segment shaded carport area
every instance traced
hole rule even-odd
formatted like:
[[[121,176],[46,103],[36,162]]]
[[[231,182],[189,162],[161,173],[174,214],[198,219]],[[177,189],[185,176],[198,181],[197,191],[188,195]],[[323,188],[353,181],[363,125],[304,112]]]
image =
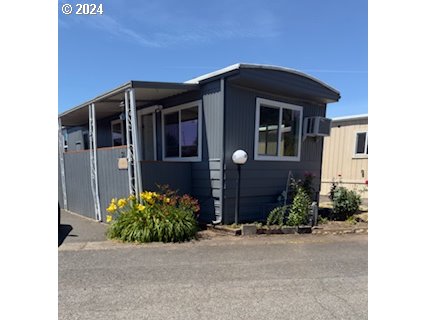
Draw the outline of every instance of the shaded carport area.
[[[61,208],[100,221],[105,221],[105,210],[112,197],[120,197],[132,194],[138,195],[143,189],[143,184],[141,170],[140,142],[141,134],[138,129],[138,110],[159,104],[165,99],[176,95],[200,89],[198,84],[192,84],[161,82],[131,81],[60,114],[58,118],[59,152],[59,196]],[[98,148],[97,140],[101,135],[97,133],[97,121],[118,115],[123,115],[126,142],[125,146]],[[64,140],[61,129],[88,125],[89,131],[89,149],[70,152],[64,152]],[[117,159],[127,157],[128,170],[118,170]],[[148,174],[155,174],[153,171]]]
[[[61,223],[58,230],[58,246],[60,246],[64,243],[88,242],[105,241],[106,239],[107,224],[97,222],[92,219],[89,219],[76,214],[73,214],[64,210],[61,210]]]

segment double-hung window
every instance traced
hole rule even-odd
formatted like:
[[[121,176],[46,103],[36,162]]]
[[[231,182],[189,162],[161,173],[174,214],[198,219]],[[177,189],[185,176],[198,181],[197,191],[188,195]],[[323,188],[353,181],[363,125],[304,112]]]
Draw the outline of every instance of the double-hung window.
[[[201,115],[202,111],[201,104],[201,100],[166,109],[162,113],[162,126],[163,148],[163,160],[180,161],[201,161]]]
[[[355,150],[354,157],[357,158],[366,158],[368,155],[368,132],[358,132],[356,133],[355,144]]]
[[[285,103],[261,98],[257,98],[256,103],[255,147],[254,160],[287,161],[300,161],[302,130],[303,107]]]

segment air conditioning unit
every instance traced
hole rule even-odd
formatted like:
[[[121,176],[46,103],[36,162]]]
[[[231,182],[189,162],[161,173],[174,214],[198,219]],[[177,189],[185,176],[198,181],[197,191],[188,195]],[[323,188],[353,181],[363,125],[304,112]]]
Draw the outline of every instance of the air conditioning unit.
[[[304,137],[330,136],[331,126],[331,119],[323,117],[308,117],[304,119]]]

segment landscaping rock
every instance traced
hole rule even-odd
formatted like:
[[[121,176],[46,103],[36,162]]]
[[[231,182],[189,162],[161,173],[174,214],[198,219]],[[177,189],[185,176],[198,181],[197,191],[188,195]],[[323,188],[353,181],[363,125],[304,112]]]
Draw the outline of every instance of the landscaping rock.
[[[241,229],[241,233],[243,236],[252,235],[256,235],[257,233],[257,229],[256,225],[242,225]]]
[[[301,234],[312,233],[312,227],[308,226],[298,226],[297,229],[297,233]]]
[[[293,227],[286,226],[282,227],[281,232],[283,234],[296,234],[297,232],[297,227]]]

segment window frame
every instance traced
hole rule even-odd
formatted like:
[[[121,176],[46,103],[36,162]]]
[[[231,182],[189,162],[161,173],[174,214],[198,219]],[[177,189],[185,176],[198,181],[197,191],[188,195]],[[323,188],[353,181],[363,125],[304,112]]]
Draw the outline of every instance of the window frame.
[[[157,105],[141,109],[137,111],[138,125],[138,132],[140,136],[142,133],[142,116],[148,115],[152,114],[153,128],[153,137],[154,161],[157,161],[157,125],[156,123],[158,106]],[[142,143],[143,143],[142,139],[140,139],[140,145],[141,159],[144,158],[143,149]],[[152,161],[150,160],[141,160],[144,161]]]
[[[121,136],[122,134],[121,141],[121,146],[125,145],[124,132],[124,128],[123,121],[119,119],[115,119],[117,120],[112,120],[110,124],[111,138],[111,147],[115,147],[114,144],[113,130],[113,126],[118,123],[120,124],[121,130]]]
[[[355,142],[353,152],[353,158],[368,158],[368,153],[366,153],[368,148],[368,131],[362,130],[355,132]],[[362,153],[357,153],[358,140],[359,134],[363,134],[361,133],[365,133],[366,135],[365,141],[364,152]]]
[[[256,106],[255,129],[254,156],[254,160],[259,161],[295,161],[300,162],[301,156],[302,137],[303,115],[303,108],[302,106],[286,103],[279,101],[262,98],[257,97],[256,100]],[[260,108],[261,106],[279,109],[279,116],[278,141],[278,146],[277,155],[258,155],[259,147],[259,136]],[[297,156],[281,156],[281,147],[282,125],[282,117],[283,109],[295,110],[300,112],[298,139],[298,149]]]
[[[202,158],[202,100],[196,100],[190,102],[168,108],[162,110],[161,121],[162,143],[162,160],[165,161],[195,162],[201,162]],[[181,110],[190,109],[188,108],[198,107],[198,136],[197,157],[181,157],[182,150],[181,137]],[[165,123],[164,118],[166,114],[178,112],[178,122],[179,144],[179,157],[166,157],[165,147]]]

